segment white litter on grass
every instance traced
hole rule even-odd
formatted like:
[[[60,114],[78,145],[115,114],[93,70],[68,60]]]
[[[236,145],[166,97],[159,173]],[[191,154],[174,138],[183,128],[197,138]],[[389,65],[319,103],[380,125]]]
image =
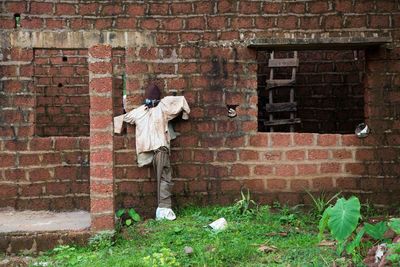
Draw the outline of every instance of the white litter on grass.
[[[208,225],[214,230],[224,230],[227,226],[227,221],[222,217],[211,223]]]
[[[382,259],[382,258],[384,255],[387,249],[387,247],[386,243],[381,243],[383,244],[378,245],[375,255],[375,263],[379,263]]]

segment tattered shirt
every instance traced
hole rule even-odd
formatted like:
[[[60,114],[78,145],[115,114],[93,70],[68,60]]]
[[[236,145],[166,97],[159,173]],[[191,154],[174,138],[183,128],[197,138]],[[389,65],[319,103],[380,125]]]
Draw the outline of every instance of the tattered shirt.
[[[114,118],[114,131],[118,133],[122,128],[122,123],[125,122],[136,125],[135,136],[136,134],[136,145],[137,159],[139,167],[152,163],[154,152],[153,151],[163,146],[170,148],[170,141],[174,134],[170,129],[168,122],[178,116],[183,111],[182,119],[187,119],[190,112],[190,109],[186,100],[183,96],[167,96],[162,99],[156,107],[150,108],[143,105],[123,115]]]

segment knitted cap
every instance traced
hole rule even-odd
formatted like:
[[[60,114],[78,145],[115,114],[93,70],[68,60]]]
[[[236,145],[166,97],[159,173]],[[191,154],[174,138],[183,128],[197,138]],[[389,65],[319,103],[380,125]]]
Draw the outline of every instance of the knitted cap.
[[[160,100],[161,94],[160,90],[158,86],[154,84],[150,84],[146,89],[145,94],[145,98],[148,99],[155,100]]]

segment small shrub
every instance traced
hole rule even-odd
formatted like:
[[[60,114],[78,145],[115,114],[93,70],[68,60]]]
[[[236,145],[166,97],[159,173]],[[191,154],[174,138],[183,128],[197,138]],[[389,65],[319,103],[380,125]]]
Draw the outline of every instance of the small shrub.
[[[176,258],[174,254],[170,249],[166,248],[161,248],[160,252],[156,252],[149,256],[144,257],[143,260],[146,267],[175,267],[180,266],[180,265]]]
[[[117,223],[117,228],[118,230],[122,228],[124,226],[128,227],[132,225],[135,222],[139,222],[141,219],[140,215],[132,208],[128,209],[120,209],[116,212],[116,216],[118,220]]]
[[[105,230],[107,231],[103,231],[99,232],[95,235],[89,238],[89,246],[94,250],[99,250],[103,249],[108,248],[114,245],[115,241],[114,239],[115,235],[115,231],[113,230]]]

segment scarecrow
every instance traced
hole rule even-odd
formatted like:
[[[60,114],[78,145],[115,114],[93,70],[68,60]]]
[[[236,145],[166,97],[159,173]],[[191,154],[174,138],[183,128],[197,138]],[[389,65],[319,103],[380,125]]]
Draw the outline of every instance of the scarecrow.
[[[156,219],[159,220],[163,219],[174,220],[176,216],[171,208],[171,190],[173,185],[170,162],[170,140],[174,139],[176,135],[169,122],[182,113],[182,118],[187,120],[190,109],[184,96],[167,96],[162,99],[160,90],[156,84],[150,84],[145,91],[145,103],[125,114],[114,118],[114,130],[117,134],[121,132],[123,122],[136,125],[135,133],[136,137],[136,149],[138,166],[140,167],[148,165],[152,163],[157,179],[157,187],[158,207],[156,211]]]

